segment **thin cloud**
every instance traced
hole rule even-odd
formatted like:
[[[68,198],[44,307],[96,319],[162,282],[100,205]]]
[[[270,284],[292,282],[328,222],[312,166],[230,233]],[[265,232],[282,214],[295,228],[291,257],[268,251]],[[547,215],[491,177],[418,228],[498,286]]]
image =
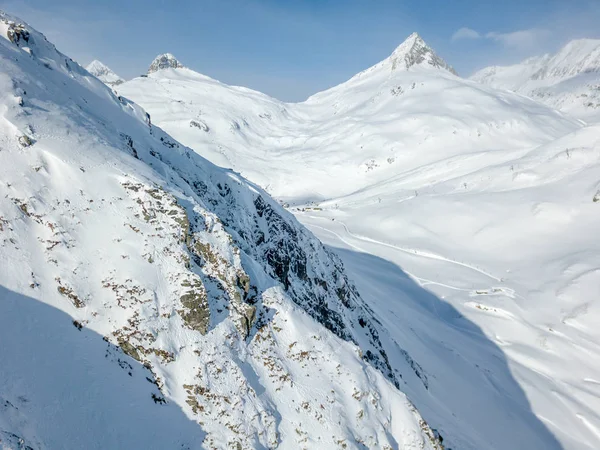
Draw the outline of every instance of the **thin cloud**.
[[[501,44],[506,47],[523,50],[534,48],[538,46],[547,37],[549,33],[547,30],[539,29],[531,29],[527,30],[523,30],[507,33],[503,33],[491,32],[486,34],[485,38]]]
[[[461,40],[485,40],[493,42],[509,49],[524,51],[528,51],[540,47],[549,36],[549,31],[544,29],[535,28],[504,33],[494,32],[481,33],[468,27],[463,27],[456,31],[451,38],[453,42]]]
[[[452,36],[452,41],[465,40],[475,40],[483,38],[480,33],[472,29],[465,27],[458,29]]]

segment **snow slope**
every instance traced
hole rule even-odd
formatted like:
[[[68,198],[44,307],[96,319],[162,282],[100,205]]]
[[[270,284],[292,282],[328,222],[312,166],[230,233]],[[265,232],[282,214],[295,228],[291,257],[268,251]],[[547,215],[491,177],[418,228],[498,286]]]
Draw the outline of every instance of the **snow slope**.
[[[409,360],[416,376],[405,375],[403,389],[450,448],[497,449],[596,449],[600,438],[600,347],[594,323],[599,319],[600,249],[596,236],[600,217],[600,130],[520,95],[459,78],[417,35],[412,35],[390,57],[344,83],[297,104],[287,104],[246,88],[229,86],[187,69],[168,68],[123,84],[118,91],[142,105],[165,130],[213,162],[235,169],[267,190],[296,213],[297,217],[340,254],[357,287],[386,331],[385,342],[399,344],[410,358],[388,352],[393,367]]]
[[[554,108],[560,109],[590,122],[597,122],[600,118],[600,40],[582,39],[570,42],[555,55],[546,55],[528,59],[519,64],[504,67],[496,66],[485,68],[474,74],[471,79],[497,88],[513,90],[533,98]]]
[[[459,78],[439,64],[435,66],[425,62],[407,67],[402,61],[419,59],[411,53],[401,54],[412,47],[404,43],[387,59],[338,86],[319,94],[300,104],[285,104],[262,94],[245,88],[228,86],[187,69],[167,69],[154,72],[146,78],[137,78],[119,86],[119,93],[140,103],[164,129],[192,148],[202,148],[202,154],[217,164],[233,168],[267,189],[270,193],[283,200],[319,201],[342,196],[393,177],[398,171],[416,168],[444,158],[450,161],[462,154],[491,154],[501,161],[507,157],[506,150],[531,148],[576,128],[579,123],[523,97],[497,91]],[[343,179],[344,183],[332,182],[332,178]]]
[[[484,376],[490,375],[488,388],[514,400],[522,397],[509,391],[513,383],[500,380],[497,358],[506,358],[510,372],[524,391],[534,413],[566,449],[596,449],[600,436],[600,393],[598,375],[600,371],[600,336],[595,325],[600,318],[600,245],[597,236],[600,219],[600,127],[591,125],[501,164],[491,160],[489,167],[474,166],[465,158],[450,166],[445,160],[425,169],[401,174],[393,182],[319,205],[320,210],[305,210],[297,216],[326,243],[344,249],[341,255],[359,290],[399,342],[414,355],[425,373],[445,377],[452,363],[441,367],[433,354],[413,349],[427,335],[451,344],[456,366],[475,364]],[[464,317],[481,327],[481,333],[457,332],[452,314],[449,319],[445,306],[425,304],[426,312],[408,313],[405,300],[392,304],[379,300],[407,296],[398,280],[398,266],[409,278],[455,308],[457,317]],[[466,382],[472,394],[485,389],[473,374],[465,380],[439,382],[453,390]],[[356,252],[379,256],[367,276]],[[418,337],[400,338],[404,327],[414,328]],[[427,418],[428,411],[409,390],[405,390]],[[394,263],[392,270],[381,261]],[[494,448],[539,448],[506,446]],[[457,165],[465,173],[457,175]]]
[[[259,188],[232,171],[216,167],[156,127],[142,108],[118,95],[50,44],[45,37],[19,20],[0,12],[0,315],[0,443],[3,448],[65,449],[146,448],[411,448],[442,449],[439,439],[400,389],[403,366],[391,365],[386,350],[401,355],[402,348],[381,342],[382,327],[346,275],[341,260]]]
[[[108,67],[98,60],[93,60],[85,69],[91,74],[98,78],[101,81],[110,86],[118,85],[124,82],[125,80],[119,76]]]

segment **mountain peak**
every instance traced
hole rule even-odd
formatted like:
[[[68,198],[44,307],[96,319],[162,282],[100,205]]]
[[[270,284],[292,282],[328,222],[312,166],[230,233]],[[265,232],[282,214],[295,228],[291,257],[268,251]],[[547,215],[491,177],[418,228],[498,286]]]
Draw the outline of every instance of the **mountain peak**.
[[[429,46],[425,42],[418,33],[414,32],[401,44],[396,48],[390,57],[392,64],[392,70],[396,70],[402,68],[407,70],[416,65],[427,64],[439,69],[444,69],[456,75],[456,71],[440,57],[436,54],[434,50]]]
[[[100,61],[98,60],[93,60],[86,68],[90,73],[98,71],[110,71],[110,68]]]
[[[86,68],[86,70],[104,83],[110,86],[118,85],[124,82],[125,80],[119,76],[107,66],[99,60],[93,60]]]
[[[473,80],[498,87],[515,90],[546,87],[583,74],[589,74],[600,73],[600,40],[594,39],[578,39],[569,42],[556,53],[529,58],[517,64],[510,66],[494,66],[482,69],[471,76]]]
[[[409,35],[403,43],[404,44],[409,43],[413,43],[413,44],[418,42],[426,45],[424,41],[418,32],[413,32],[410,36]]]
[[[184,68],[183,64],[178,61],[175,56],[170,53],[166,53],[157,56],[151,64],[148,70],[148,74],[156,72],[160,70],[171,68]]]

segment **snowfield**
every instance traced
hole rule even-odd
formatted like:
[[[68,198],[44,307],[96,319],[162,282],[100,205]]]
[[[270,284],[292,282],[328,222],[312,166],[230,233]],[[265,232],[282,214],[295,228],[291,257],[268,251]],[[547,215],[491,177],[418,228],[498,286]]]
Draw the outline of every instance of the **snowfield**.
[[[459,450],[549,449],[595,450],[600,442],[600,168],[600,124],[588,123],[522,95],[461,78],[415,33],[386,59],[344,83],[292,105],[246,88],[229,86],[188,69],[171,54],[158,55],[145,76],[110,87],[55,49],[42,35],[18,19],[0,13],[0,317],[0,449],[143,448],[168,449],[398,449]],[[101,73],[114,72],[97,62]]]
[[[410,357],[415,376],[404,376],[404,390],[430,424],[440,431],[448,448],[595,449],[600,441],[600,336],[594,324],[600,316],[600,239],[600,125],[589,124],[518,94],[459,78],[417,35],[412,35],[387,59],[338,86],[296,104],[284,103],[246,88],[229,86],[185,68],[168,68],[120,85],[119,93],[140,103],[161,127],[211,161],[233,169],[265,188],[340,256],[359,291],[387,332],[386,340],[399,344]],[[392,366],[404,364],[392,358]]]
[[[443,448],[439,438],[400,389],[403,368],[390,365],[390,359],[403,350],[380,340],[384,330],[347,276],[340,260],[261,189],[229,170],[216,167],[156,127],[142,108],[119,96],[18,19],[1,13],[0,64],[0,257],[0,443],[3,448],[63,449],[150,448],[160,449],[349,448]]]
[[[519,64],[504,67],[500,66],[494,66],[483,69],[472,75],[471,79],[493,87],[515,91],[531,97],[549,106],[561,110],[592,123],[600,121],[600,40],[588,39],[578,39],[570,42],[554,55],[548,55],[530,58]]]

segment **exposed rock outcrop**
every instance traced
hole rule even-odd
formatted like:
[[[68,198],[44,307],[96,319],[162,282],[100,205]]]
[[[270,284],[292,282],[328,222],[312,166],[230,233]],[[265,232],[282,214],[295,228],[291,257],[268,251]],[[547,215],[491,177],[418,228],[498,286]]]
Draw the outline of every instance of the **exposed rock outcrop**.
[[[175,58],[175,56],[169,53],[167,53],[157,56],[151,64],[148,70],[148,74],[156,72],[160,70],[172,68],[173,69],[181,68],[185,67]]]

